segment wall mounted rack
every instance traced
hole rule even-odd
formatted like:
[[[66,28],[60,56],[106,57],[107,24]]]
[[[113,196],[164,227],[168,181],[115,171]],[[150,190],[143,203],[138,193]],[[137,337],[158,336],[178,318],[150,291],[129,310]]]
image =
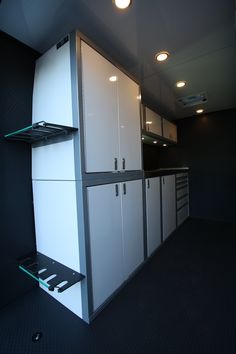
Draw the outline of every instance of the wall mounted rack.
[[[46,256],[38,252],[34,252],[18,260],[18,264],[20,269],[30,276],[36,280],[51,291],[54,291],[55,287],[59,293],[61,293],[76,283],[84,279],[85,276]],[[47,282],[45,280],[52,276],[52,275],[56,275]]]
[[[30,143],[31,144],[39,141],[46,140],[63,135],[67,135],[72,133],[78,130],[77,128],[60,125],[58,124],[48,123],[44,121],[40,121],[31,125],[15,131],[8,134],[4,135],[4,138],[8,140],[13,140]]]

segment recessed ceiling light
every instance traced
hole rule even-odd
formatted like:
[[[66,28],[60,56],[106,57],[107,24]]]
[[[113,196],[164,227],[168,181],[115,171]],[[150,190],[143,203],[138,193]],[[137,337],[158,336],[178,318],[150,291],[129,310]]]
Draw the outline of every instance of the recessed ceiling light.
[[[141,95],[140,93],[137,97],[138,100],[141,100]]]
[[[144,137],[142,137],[142,140],[144,140]]]
[[[130,6],[132,1],[130,0],[113,0],[113,3],[120,9],[124,9]]]
[[[166,147],[168,145],[164,143],[163,146],[164,147]]]
[[[167,60],[168,56],[169,58],[169,53],[166,51],[162,51],[158,53],[157,52],[156,57],[155,55],[157,61],[161,62]]]
[[[197,112],[195,113],[199,114],[203,113],[204,110],[203,109],[199,109],[195,111]]]
[[[157,144],[157,141],[153,141],[154,144]]]
[[[183,80],[176,82],[176,86],[179,88],[181,88],[185,86],[186,85],[186,81],[181,81]]]
[[[109,81],[112,82],[118,81],[117,80],[117,76],[111,76],[110,78],[109,76]]]

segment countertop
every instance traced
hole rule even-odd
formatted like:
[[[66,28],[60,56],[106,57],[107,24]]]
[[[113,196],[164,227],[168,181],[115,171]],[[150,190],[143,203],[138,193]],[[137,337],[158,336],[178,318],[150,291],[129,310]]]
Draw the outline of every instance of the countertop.
[[[187,172],[189,171],[189,167],[172,167],[170,168],[161,168],[152,170],[144,171],[145,178],[149,178],[154,177],[167,175],[179,173],[183,172]]]

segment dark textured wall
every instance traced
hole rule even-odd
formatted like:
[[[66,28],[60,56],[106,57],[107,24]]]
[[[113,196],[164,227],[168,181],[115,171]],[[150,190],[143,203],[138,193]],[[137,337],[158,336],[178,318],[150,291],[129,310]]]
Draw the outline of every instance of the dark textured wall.
[[[156,163],[156,167],[190,166],[190,215],[198,218],[236,222],[236,139],[235,135],[236,129],[236,110],[229,110],[200,116],[188,118],[177,121],[179,142],[177,147],[159,148],[152,148],[152,152],[146,159],[146,165],[150,166],[154,157]]]
[[[0,307],[4,306],[15,298],[36,286],[35,282],[30,279],[18,269],[16,259],[34,250],[35,244],[34,224],[32,198],[31,179],[31,147],[25,143],[9,142],[2,140],[3,135],[15,130],[31,124],[32,108],[32,94],[35,60],[38,54],[31,49],[2,32],[0,34],[0,45],[1,49],[0,62],[0,83],[1,87],[0,102],[0,132],[1,136],[0,149],[1,172],[0,177],[1,198],[0,209],[0,224],[1,229],[0,244],[0,279],[1,283],[0,302]]]

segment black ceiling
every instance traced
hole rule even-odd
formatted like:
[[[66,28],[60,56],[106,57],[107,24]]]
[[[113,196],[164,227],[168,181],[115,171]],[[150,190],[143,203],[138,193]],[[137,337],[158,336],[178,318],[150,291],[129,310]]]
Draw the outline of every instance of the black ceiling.
[[[207,112],[236,108],[236,79],[235,0],[133,0],[131,7],[124,11],[118,10],[111,0],[14,0],[2,0],[0,6],[0,29],[38,51],[43,53],[74,28],[80,30],[117,62],[137,78],[141,85],[143,100],[153,109],[171,119],[192,116],[199,105],[187,108],[178,103],[178,98],[189,95],[193,95],[205,92],[208,101],[201,106]],[[158,64],[155,60],[155,53],[161,50],[166,50],[171,54],[167,62]],[[186,80],[187,86],[181,89],[176,89],[175,84],[178,80]]]

